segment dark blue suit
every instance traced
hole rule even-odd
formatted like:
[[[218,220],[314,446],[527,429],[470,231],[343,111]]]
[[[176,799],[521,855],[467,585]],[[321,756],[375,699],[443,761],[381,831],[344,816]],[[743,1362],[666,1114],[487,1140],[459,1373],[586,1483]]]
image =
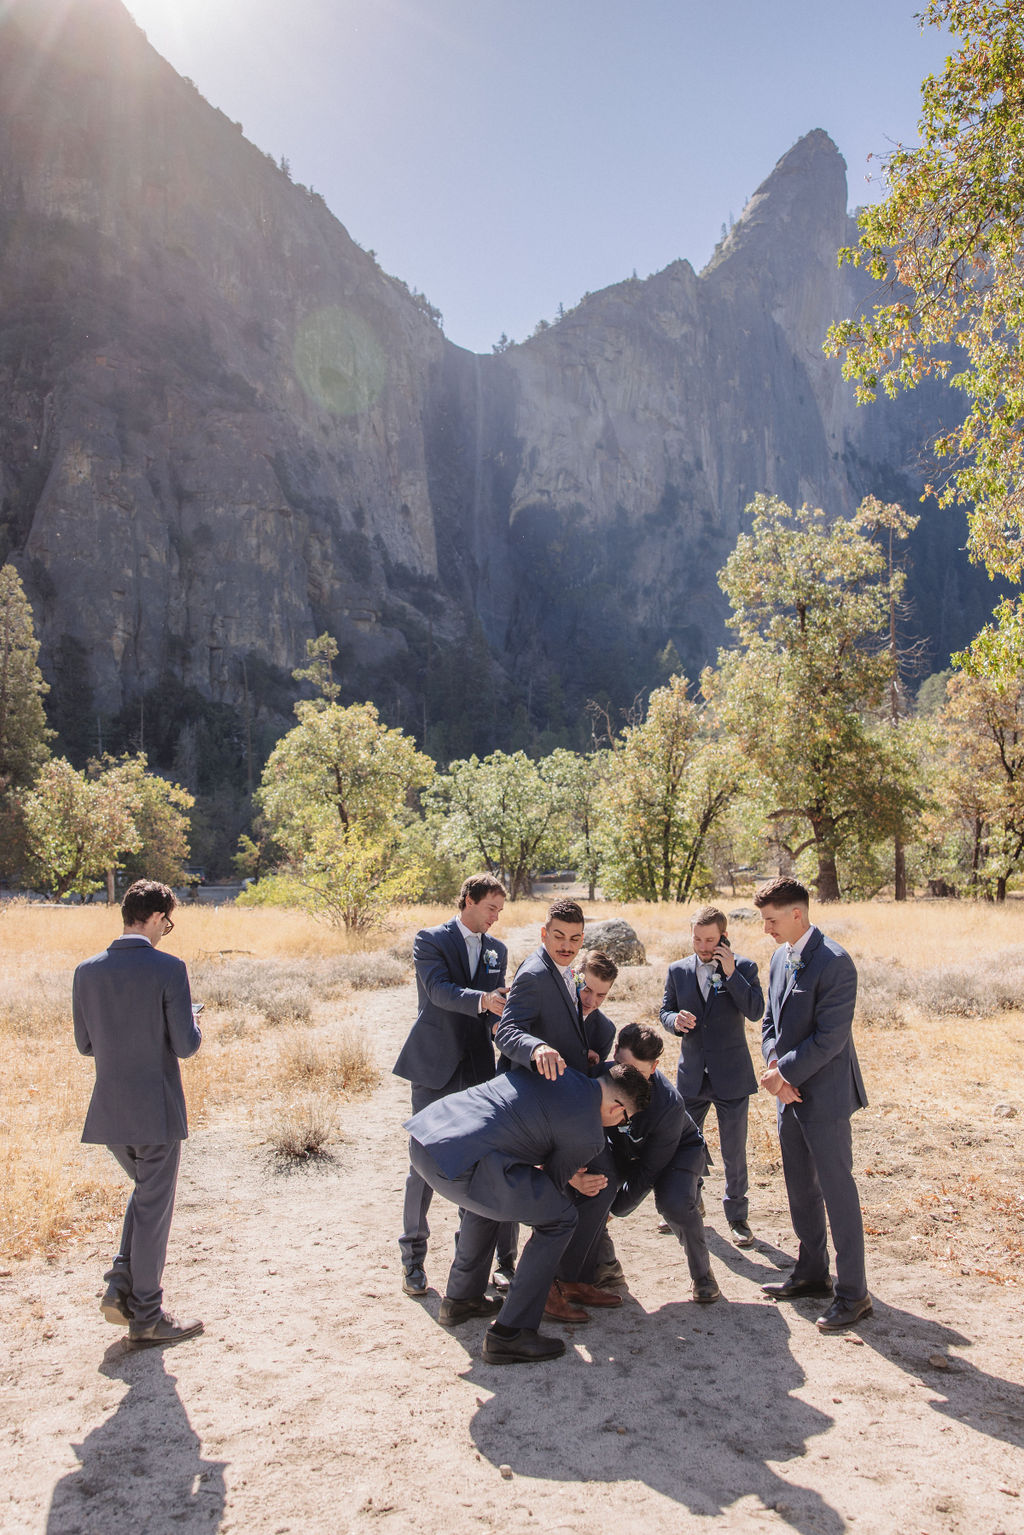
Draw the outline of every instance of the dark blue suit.
[[[692,1280],[706,1280],[710,1273],[710,1259],[699,1204],[700,1187],[707,1156],[703,1136],[686,1109],[682,1097],[658,1069],[649,1080],[651,1095],[648,1107],[632,1117],[628,1124],[607,1132],[615,1167],[615,1178],[597,1199],[603,1207],[603,1215],[625,1216],[633,1212],[653,1189],[658,1214],[667,1222],[685,1250]],[[610,1246],[599,1255],[610,1258],[615,1254]],[[596,1225],[599,1213],[595,1210],[592,1222]],[[588,1217],[581,1211],[581,1226]],[[593,1248],[594,1259],[599,1256],[597,1246]]]
[[[125,1214],[119,1251],[105,1278],[124,1296],[135,1322],[144,1325],[157,1321],[162,1310],[162,1275],[173,1212],[181,1145],[188,1133],[179,1062],[198,1051],[202,1037],[193,1017],[187,968],[180,959],[157,950],[143,937],[118,938],[104,951],[82,962],[75,971],[73,986],[74,1035],[79,1052],[95,1059],[96,1079],[82,1137],[85,1142],[105,1144],[134,1183]]]
[[[669,967],[660,1017],[665,1030],[679,1039],[680,1051],[676,1086],[697,1126],[702,1129],[711,1104],[715,1105],[725,1177],[724,1211],[728,1221],[746,1221],[749,1211],[746,1149],[749,1097],[759,1089],[745,1034],[744,1020],[761,1020],[765,1008],[756,963],[738,956],[732,976],[722,978],[721,991],[710,991],[705,1002],[698,979],[696,955],[691,955]],[[691,1031],[676,1036],[674,1015],[681,1010],[693,1013],[698,1021]]]
[[[868,1102],[851,1034],[858,978],[852,958],[836,943],[813,927],[801,954],[799,968],[792,977],[787,971],[785,945],[778,947],[770,964],[768,1005],[763,1024],[763,1052],[766,1063],[776,1058],[780,1074],[801,1093],[802,1102],[778,1106],[778,1124],[790,1212],[800,1247],[793,1278],[818,1282],[828,1275],[826,1211],[836,1253],[836,1295],[849,1300],[861,1300],[867,1293],[862,1215],[852,1168],[851,1114]]]
[[[542,946],[525,959],[515,975],[495,1037],[495,1043],[505,1062],[529,1068],[533,1053],[540,1044],[548,1044],[557,1049],[569,1067],[586,1075],[590,1069],[587,1035],[578,998],[573,1002],[560,971]]]
[[[410,1081],[413,1113],[441,1097],[488,1080],[495,1075],[495,1056],[492,1041],[493,1013],[479,1010],[482,994],[504,987],[507,964],[507,946],[483,933],[478,964],[471,976],[466,943],[455,918],[439,927],[419,931],[413,945],[418,1001],[417,1016],[392,1072]],[[404,1267],[423,1266],[429,1234],[428,1212],[433,1190],[411,1166],[405,1188],[402,1237],[399,1242]],[[503,1260],[514,1256],[514,1234],[506,1233],[498,1249]]]
[[[587,1165],[604,1146],[600,1084],[570,1070],[551,1083],[534,1072],[512,1069],[488,1082],[437,1100],[407,1121],[412,1164],[433,1189],[460,1206],[464,1213],[445,1294],[460,1300],[483,1295],[489,1276],[500,1222],[521,1222],[535,1228],[520,1258],[498,1320],[508,1327],[538,1329],[559,1261],[576,1227],[577,1209],[567,1183],[579,1167]]]

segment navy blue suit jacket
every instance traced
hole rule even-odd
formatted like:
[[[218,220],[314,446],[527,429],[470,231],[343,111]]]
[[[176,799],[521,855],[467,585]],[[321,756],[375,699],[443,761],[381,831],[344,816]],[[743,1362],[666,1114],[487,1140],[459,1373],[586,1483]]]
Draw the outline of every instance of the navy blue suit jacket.
[[[541,946],[522,963],[514,978],[495,1037],[497,1048],[508,1062],[528,1069],[534,1051],[541,1044],[551,1045],[559,1051],[568,1067],[587,1075],[589,1068],[587,1035],[578,998],[574,1006],[560,971]]]
[[[473,1178],[472,1196],[485,1206],[496,1203],[485,1187],[492,1153],[501,1162],[540,1166],[561,1190],[566,1190],[570,1178],[603,1150],[605,1141],[600,1112],[602,1095],[599,1083],[569,1069],[553,1082],[534,1072],[513,1068],[489,1081],[438,1099],[405,1122],[406,1131],[429,1152],[448,1179]]]
[[[799,1121],[845,1118],[868,1102],[852,1037],[858,975],[852,959],[843,948],[814,928],[803,950],[801,967],[791,981],[787,975],[784,944],[778,947],[770,963],[768,1005],[762,1027],[762,1050],[766,1062],[776,1057],[781,1075],[801,1092],[802,1102],[785,1106],[783,1112],[793,1113]]]
[[[584,1029],[588,1049],[596,1052],[601,1062],[605,1061],[610,1055],[616,1032],[615,1024],[599,1009],[595,1009],[584,1018]]]
[[[706,1003],[697,979],[695,955],[691,955],[669,967],[661,1011],[662,1027],[681,1042],[676,1085],[684,1098],[698,1098],[706,1069],[713,1097],[735,1100],[759,1091],[746,1038],[744,1020],[761,1020],[765,1003],[755,962],[737,957],[734,973],[725,979],[721,992],[710,992]],[[696,1015],[697,1024],[687,1034],[675,1035],[675,1014],[682,1009]]]
[[[193,1016],[187,969],[179,958],[159,951],[142,939],[131,937],[114,940],[107,949],[77,965],[73,983],[74,1035],[79,1052],[95,1059],[96,1079],[82,1137],[85,1142],[112,1145],[163,1144],[187,1138],[187,1118],[178,1060],[198,1051],[202,1036]]]
[[[461,1069],[460,1086],[485,1081],[494,1076],[495,1066],[492,1032],[495,1014],[480,1011],[481,994],[504,987],[507,963],[506,945],[483,933],[479,962],[474,975],[469,974],[469,959],[465,941],[454,919],[439,927],[419,931],[413,944],[418,998],[418,1014],[393,1069],[393,1074],[435,1091],[444,1088]]]
[[[631,1118],[627,1126],[616,1127],[609,1134],[617,1166],[625,1175],[610,1210],[615,1216],[623,1216],[632,1212],[654,1186],[658,1178],[671,1162],[701,1177],[706,1165],[704,1138],[685,1108],[682,1098],[660,1071],[656,1070],[649,1080],[651,1095],[649,1106]]]

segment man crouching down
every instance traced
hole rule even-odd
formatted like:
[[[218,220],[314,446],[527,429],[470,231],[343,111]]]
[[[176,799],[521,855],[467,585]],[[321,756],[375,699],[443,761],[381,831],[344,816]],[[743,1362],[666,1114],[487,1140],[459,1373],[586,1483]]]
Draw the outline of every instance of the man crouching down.
[[[577,1211],[569,1185],[587,1192],[594,1179],[585,1168],[604,1147],[606,1127],[616,1126],[648,1105],[649,1083],[635,1067],[615,1065],[597,1080],[570,1069],[553,1082],[520,1068],[432,1103],[408,1120],[411,1165],[432,1188],[464,1211],[439,1320],[449,1326],[474,1317],[497,1316],[484,1338],[482,1358],[497,1365],[557,1358],[565,1349],[564,1341],[538,1332],[558,1263],[576,1227]],[[503,1303],[485,1296],[499,1224],[512,1221],[533,1227]]]

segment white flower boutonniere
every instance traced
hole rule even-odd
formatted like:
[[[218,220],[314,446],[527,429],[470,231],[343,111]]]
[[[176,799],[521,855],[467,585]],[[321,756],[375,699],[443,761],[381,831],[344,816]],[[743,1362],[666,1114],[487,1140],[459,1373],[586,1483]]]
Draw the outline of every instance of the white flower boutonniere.
[[[499,969],[499,959],[497,951],[492,948],[484,949],[484,957],[485,969],[490,972],[497,972]]]

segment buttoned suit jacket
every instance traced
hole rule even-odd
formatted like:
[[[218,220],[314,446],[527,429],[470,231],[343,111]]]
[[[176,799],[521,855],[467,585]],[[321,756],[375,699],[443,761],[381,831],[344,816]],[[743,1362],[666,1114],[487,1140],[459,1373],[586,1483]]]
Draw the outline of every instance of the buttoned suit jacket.
[[[770,962],[768,1004],[762,1026],[762,1050],[766,1063],[776,1057],[781,1076],[800,1091],[802,1102],[782,1106],[782,1111],[804,1121],[846,1118],[868,1102],[852,1036],[858,976],[853,960],[841,946],[814,928],[801,954],[801,966],[791,980],[787,973],[785,945],[779,945]]]
[[[586,1075],[589,1069],[587,1035],[578,998],[574,1004],[560,972],[544,948],[540,947],[524,961],[515,975],[495,1037],[495,1043],[505,1061],[529,1069],[533,1053],[540,1044],[551,1045],[560,1052],[567,1066]]]
[[[462,1068],[461,1086],[487,1081],[495,1074],[495,1057],[492,1039],[493,1013],[480,1011],[480,996],[504,986],[507,964],[507,946],[483,933],[480,954],[475,972],[471,975],[466,944],[455,919],[438,927],[419,931],[413,944],[418,1001],[417,1017],[394,1066],[392,1073],[431,1090],[442,1090]]]
[[[449,1180],[469,1178],[472,1199],[484,1207],[499,1207],[505,1195],[500,1169],[509,1163],[541,1167],[563,1193],[576,1170],[586,1165],[604,1148],[600,1084],[570,1069],[555,1081],[548,1081],[532,1071],[513,1068],[488,1081],[437,1100],[406,1121],[406,1131],[427,1150]]]
[[[631,1118],[627,1127],[618,1127],[609,1132],[616,1164],[622,1176],[619,1190],[611,1206],[612,1213],[617,1216],[629,1215],[638,1206],[670,1163],[699,1177],[703,1175],[706,1165],[705,1145],[703,1136],[686,1109],[681,1095],[658,1069],[649,1078],[651,1095],[648,1107]]]
[[[121,938],[77,966],[73,982],[74,1037],[80,1053],[95,1059],[95,1082],[82,1136],[84,1142],[111,1145],[156,1145],[188,1138],[187,1115],[178,1060],[192,1056],[201,1044],[201,1034],[193,1016],[186,964],[136,938]]]
[[[691,955],[669,966],[660,1017],[665,1031],[679,1039],[680,1051],[677,1073],[677,1089],[684,1098],[698,1098],[706,1069],[713,1096],[727,1101],[757,1093],[758,1084],[746,1038],[744,1019],[761,1020],[765,1005],[756,962],[738,957],[732,975],[725,979],[721,991],[710,991],[706,1002],[697,979],[697,955]],[[680,1036],[675,1033],[675,1014],[681,1010],[693,1013],[698,1021],[692,1030]]]

